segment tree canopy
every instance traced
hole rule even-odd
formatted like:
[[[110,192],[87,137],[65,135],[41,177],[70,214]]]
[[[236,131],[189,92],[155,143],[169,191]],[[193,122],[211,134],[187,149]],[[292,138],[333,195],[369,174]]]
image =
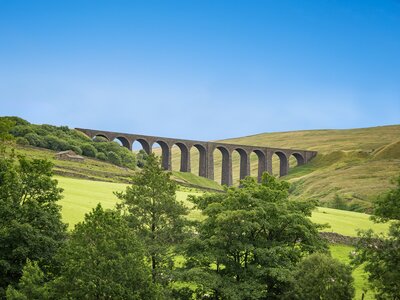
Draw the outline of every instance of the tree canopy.
[[[0,157],[0,296],[4,294],[4,290],[8,285],[17,283],[22,274],[22,269],[28,259],[38,261],[43,268],[50,268],[55,254],[65,239],[66,235],[66,225],[61,222],[60,206],[56,203],[61,197],[61,190],[57,185],[57,181],[51,178],[52,174],[52,163],[36,159],[31,160],[23,157],[16,158],[12,157]]]
[[[326,244],[319,238],[317,225],[313,224],[308,218],[314,205],[310,203],[294,202],[288,200],[288,183],[280,181],[265,173],[260,184],[256,183],[254,179],[248,178],[241,182],[241,188],[235,187],[229,188],[226,194],[208,194],[198,197],[191,197],[193,201],[206,217],[197,227],[198,234],[188,241],[186,251],[186,280],[195,283],[196,287],[195,293],[202,297],[208,296],[213,299],[280,299],[290,291],[291,273],[298,262],[305,256],[316,251],[326,249]]]

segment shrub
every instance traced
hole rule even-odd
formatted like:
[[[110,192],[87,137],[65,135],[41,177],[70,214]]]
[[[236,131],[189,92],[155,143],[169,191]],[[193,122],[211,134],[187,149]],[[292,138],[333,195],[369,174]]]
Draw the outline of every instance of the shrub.
[[[16,143],[23,146],[29,145],[29,141],[24,137],[17,137],[16,139]]]
[[[83,155],[90,157],[96,157],[97,152],[96,148],[92,145],[88,143],[84,144],[81,147]]]
[[[107,157],[103,152],[99,152],[96,154],[96,158],[100,160],[105,161],[107,160]]]
[[[96,136],[93,140],[95,142],[109,142],[107,141],[109,140],[104,137],[100,136]]]
[[[47,135],[49,136],[45,136],[45,141],[47,142],[48,148],[57,151],[61,151],[68,150],[70,147],[67,142],[64,141],[55,136],[51,135]]]
[[[47,148],[48,146],[44,138],[40,136],[35,133],[29,133],[24,137],[28,140],[29,144],[33,146]]]
[[[335,259],[327,255],[319,253],[315,253],[307,257],[298,265],[296,270],[294,273],[294,291],[293,299],[310,299],[351,300],[354,295],[353,279],[351,267],[346,265]]]
[[[14,127],[10,130],[10,132],[11,134],[16,137],[23,137],[27,134],[29,133],[33,133],[34,132],[30,125],[18,125]]]
[[[70,149],[76,153],[77,154],[82,155],[82,153],[83,153],[81,148],[80,147],[75,145],[71,145],[70,148]]]
[[[111,151],[107,153],[107,160],[112,163],[119,166],[123,164],[122,163],[121,159],[119,155],[112,151]]]

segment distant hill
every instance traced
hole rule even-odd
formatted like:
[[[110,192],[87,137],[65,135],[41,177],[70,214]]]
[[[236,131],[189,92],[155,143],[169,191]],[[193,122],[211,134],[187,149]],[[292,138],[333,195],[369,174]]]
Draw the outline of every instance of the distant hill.
[[[336,130],[310,130],[272,133],[265,133],[244,137],[222,140],[222,142],[249,145],[305,149],[318,151],[317,157],[309,164],[299,167],[295,167],[296,163],[293,157],[290,161],[291,168],[288,176],[282,178],[292,183],[292,198],[315,199],[325,202],[331,201],[337,194],[345,199],[348,203],[353,205],[353,209],[368,207],[371,201],[391,186],[390,180],[394,177],[400,175],[400,125],[393,125],[358,129]],[[215,180],[220,183],[221,171],[221,156],[219,151],[215,151]],[[239,154],[235,152],[233,156],[233,179],[237,182],[239,175]],[[179,169],[179,147],[173,150],[173,169]],[[257,167],[257,159],[254,153],[251,158],[251,175],[256,177]],[[192,171],[197,173],[198,155],[197,151],[192,151]],[[274,157],[273,166],[273,172],[277,175],[278,167],[278,159]]]

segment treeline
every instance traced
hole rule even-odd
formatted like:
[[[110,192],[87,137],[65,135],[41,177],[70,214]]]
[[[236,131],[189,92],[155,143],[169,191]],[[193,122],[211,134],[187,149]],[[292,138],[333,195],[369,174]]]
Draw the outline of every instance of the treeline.
[[[9,132],[16,138],[16,142],[21,145],[28,145],[58,151],[72,150],[77,154],[99,159],[99,160],[106,161],[119,166],[134,169],[138,166],[142,166],[146,156],[141,152],[139,156],[139,161],[134,153],[126,148],[122,147],[117,142],[111,142],[104,138],[98,137],[92,140],[82,133],[64,126],[54,126],[45,124],[41,125],[32,124],[25,120],[17,117],[2,117],[1,119],[8,120],[14,123]]]

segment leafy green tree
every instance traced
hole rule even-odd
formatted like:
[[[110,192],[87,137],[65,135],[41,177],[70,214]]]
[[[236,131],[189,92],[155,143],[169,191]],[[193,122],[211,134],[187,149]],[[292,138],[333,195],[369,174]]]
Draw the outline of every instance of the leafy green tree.
[[[58,262],[61,266],[59,274],[54,281],[50,283],[52,293],[52,298],[57,299],[159,299],[157,288],[152,282],[149,266],[145,263],[143,247],[131,229],[118,211],[104,210],[99,204],[92,212],[86,215],[84,221],[76,225],[68,241],[57,256]]]
[[[7,300],[29,300],[33,299],[42,300],[49,299],[49,288],[46,282],[44,273],[39,267],[37,262],[32,262],[28,259],[26,264],[23,269],[23,273],[21,278],[16,288],[9,286],[6,292],[6,296]]]
[[[63,242],[66,234],[66,225],[61,222],[60,206],[56,203],[61,197],[61,189],[57,187],[57,181],[52,179],[52,165],[49,161],[35,159],[31,160],[20,157],[16,160],[13,156],[10,157],[0,157],[0,297],[4,296],[5,288],[10,284],[16,284],[21,276],[23,267],[28,259],[38,261],[41,266],[47,268],[52,262],[55,253]]]
[[[153,281],[159,283],[166,284],[170,279],[168,271],[172,269],[175,254],[173,250],[183,239],[186,233],[185,227],[188,223],[185,217],[189,211],[182,203],[176,200],[176,185],[170,178],[171,173],[161,170],[159,159],[153,154],[148,157],[147,162],[142,171],[135,174],[132,179],[132,185],[128,187],[125,192],[116,193],[117,197],[122,201],[119,207],[123,212],[129,224],[144,243],[151,265]]]
[[[206,218],[197,227],[197,234],[187,242],[185,279],[196,284],[196,293],[198,297],[208,297],[212,299],[280,299],[290,291],[291,277],[292,272],[298,262],[305,256],[315,251],[326,249],[326,245],[319,237],[317,225],[312,223],[308,217],[315,204],[289,201],[288,192],[289,184],[283,181],[279,181],[265,172],[261,184],[257,184],[253,178],[247,178],[241,182],[241,188],[233,187],[227,189],[226,193],[207,194],[199,197],[193,197],[192,200]]]
[[[296,268],[294,274],[294,294],[289,297],[293,299],[324,300],[349,300],[353,299],[354,293],[352,271],[351,267],[346,265],[335,259],[325,254],[315,253],[303,259]]]
[[[378,198],[374,205],[374,215],[373,220],[377,222],[386,222],[392,219],[387,236],[375,234],[372,230],[360,232],[360,239],[356,246],[356,250],[353,259],[353,263],[357,265],[364,264],[365,270],[368,274],[369,283],[376,293],[376,299],[389,299],[396,300],[400,299],[400,205],[400,176],[396,181],[396,186],[383,196]]]

